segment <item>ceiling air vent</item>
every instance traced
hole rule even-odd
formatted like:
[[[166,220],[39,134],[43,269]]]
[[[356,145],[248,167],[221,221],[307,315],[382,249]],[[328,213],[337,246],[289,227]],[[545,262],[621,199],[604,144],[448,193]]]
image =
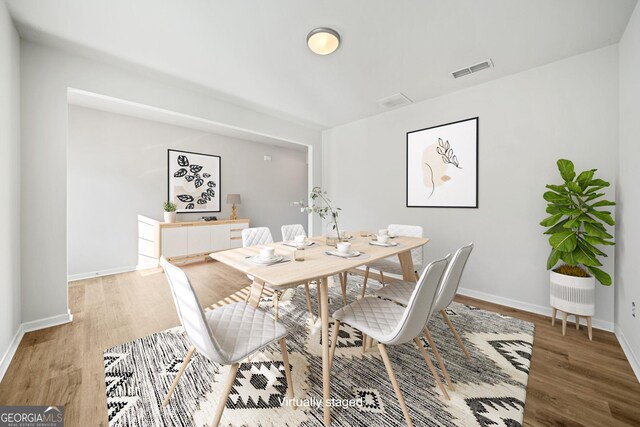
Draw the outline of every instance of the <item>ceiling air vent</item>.
[[[413,101],[408,98],[408,97],[401,93],[397,93],[388,97],[383,98],[375,102],[386,108],[394,108],[412,103]]]
[[[454,78],[458,78],[489,68],[493,66],[491,59],[489,59],[476,64],[471,66],[454,71],[451,73]]]

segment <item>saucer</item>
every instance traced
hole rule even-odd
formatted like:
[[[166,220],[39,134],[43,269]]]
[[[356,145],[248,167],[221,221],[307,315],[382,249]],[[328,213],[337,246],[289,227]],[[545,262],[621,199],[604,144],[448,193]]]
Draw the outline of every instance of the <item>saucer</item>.
[[[361,255],[361,252],[357,251],[353,251],[345,253],[344,252],[340,252],[336,250],[326,251],[327,254],[337,256],[344,258],[349,258],[356,257]]]
[[[267,259],[263,258],[261,258],[259,254],[249,258],[252,262],[260,264],[266,264],[264,265],[273,264],[279,262],[283,260],[283,256],[279,255],[275,255],[272,257]]]
[[[390,242],[384,243],[376,241],[370,241],[369,244],[372,245],[378,246],[387,247],[397,246],[399,244],[396,242]]]

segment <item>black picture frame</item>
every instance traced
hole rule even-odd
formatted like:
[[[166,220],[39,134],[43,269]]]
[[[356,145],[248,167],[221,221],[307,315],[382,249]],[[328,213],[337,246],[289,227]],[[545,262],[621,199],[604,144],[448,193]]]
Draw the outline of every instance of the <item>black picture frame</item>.
[[[480,118],[475,116],[470,118],[410,131],[406,135],[405,156],[406,160],[405,167],[405,191],[407,208],[444,208],[479,209],[479,168]],[[425,185],[432,195],[438,186],[444,186],[451,178],[446,174],[438,177],[443,182],[434,182],[435,173],[430,165],[426,162],[421,161],[429,156],[433,158],[441,157],[443,162],[450,170],[449,165],[455,166],[455,171],[463,169],[462,160],[459,161],[449,140],[436,137],[440,133],[447,135],[455,135],[460,132],[461,139],[455,141],[457,148],[463,147],[467,159],[464,163],[472,170],[464,177],[467,189],[473,188],[474,193],[473,202],[456,204],[438,203],[430,204],[417,188],[421,186],[416,181],[418,175],[416,168],[422,167],[422,163],[426,165],[431,172],[432,189]],[[420,166],[416,165],[416,153],[422,154],[419,162]],[[453,127],[471,126],[475,129],[460,128],[455,132]],[[427,143],[433,139],[433,143],[429,144],[426,148],[421,148]],[[475,157],[470,164],[468,160],[471,156]],[[441,168],[440,161],[433,165]],[[445,155],[439,154],[438,149],[444,151]],[[472,179],[474,181],[473,186],[467,182]],[[424,202],[422,204],[416,203],[416,199]],[[437,154],[431,154],[434,150],[434,145]],[[452,154],[448,154],[450,149],[452,150]],[[461,140],[466,138],[474,140]],[[439,146],[442,140],[443,146]],[[416,193],[411,194],[412,190]]]
[[[205,213],[210,212],[217,213],[221,212],[222,199],[221,180],[221,156],[217,155],[172,149],[167,149],[167,200],[175,203],[178,207],[175,213]],[[184,190],[180,192],[175,192],[176,179],[185,184]],[[175,194],[172,194],[172,184]],[[199,210],[198,206],[205,206]],[[187,163],[183,163],[185,158]]]

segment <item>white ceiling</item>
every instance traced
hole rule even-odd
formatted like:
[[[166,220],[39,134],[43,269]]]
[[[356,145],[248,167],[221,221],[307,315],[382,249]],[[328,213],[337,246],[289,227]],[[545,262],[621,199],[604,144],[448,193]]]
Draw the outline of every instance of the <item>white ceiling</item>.
[[[218,1],[214,0],[6,0],[22,37],[54,40],[80,50],[92,49],[126,62],[141,65],[210,90],[222,98],[256,109],[267,110],[326,128],[367,117],[385,111],[374,101],[401,91],[414,101],[419,101],[618,42],[637,0],[325,0],[321,1],[269,0]],[[313,54],[306,48],[306,33],[318,26],[330,26],[341,34],[342,44],[334,54],[322,57]],[[449,72],[488,58],[494,59],[494,68],[454,81]]]

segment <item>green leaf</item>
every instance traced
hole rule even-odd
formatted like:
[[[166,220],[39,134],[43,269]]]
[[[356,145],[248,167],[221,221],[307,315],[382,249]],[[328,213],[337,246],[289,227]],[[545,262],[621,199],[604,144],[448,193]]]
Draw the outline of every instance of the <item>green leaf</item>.
[[[559,159],[557,162],[558,169],[563,179],[567,182],[573,181],[574,177],[575,179],[574,164],[570,160],[564,159]]]
[[[596,171],[596,169],[592,169],[592,170],[585,171],[579,174],[576,180],[576,181],[580,187],[584,190],[588,185],[591,181]]]
[[[596,187],[589,188],[589,189],[585,191],[585,194],[590,194],[602,189],[606,187],[604,186],[594,186]]]
[[[556,233],[550,236],[549,242],[553,248],[563,252],[569,252],[573,251],[576,247],[577,243],[577,238],[575,233],[571,231],[564,231],[562,232]]]
[[[612,284],[612,280],[609,274],[598,268],[591,266],[586,266],[589,271],[602,285],[609,286]]]
[[[554,234],[560,232],[566,231],[564,228],[564,224],[566,224],[570,219],[568,218],[558,223],[543,233],[544,234]]]
[[[562,213],[558,213],[548,217],[540,222],[540,225],[545,227],[549,227],[554,225],[561,219],[563,215]]]
[[[558,185],[546,185],[546,188],[550,189],[558,193],[562,194],[566,194],[567,192],[566,188],[564,186]]]
[[[611,213],[600,211],[594,210],[590,210],[590,213],[607,224],[612,226],[615,225],[615,221],[610,214]]]
[[[593,186],[606,187],[610,186],[610,183],[601,179],[593,179],[595,180],[591,180],[588,184],[589,186]]]
[[[585,203],[586,202],[596,199],[605,195],[604,193],[591,193],[593,194],[589,194],[585,199]]]
[[[602,224],[598,223],[584,223],[585,232],[592,236],[601,238],[606,239],[610,239],[614,237],[608,233]]]
[[[561,258],[565,263],[569,265],[574,266],[578,264],[575,259],[574,257],[574,253],[573,251],[571,252],[564,252],[561,254]]]
[[[567,187],[573,192],[580,194],[582,194],[582,188],[576,183],[572,181],[568,181],[567,183]]]
[[[569,204],[569,201],[567,197],[551,191],[548,191],[543,194],[543,198],[547,201],[552,203],[556,203],[565,205]]]
[[[606,257],[608,257],[608,255],[597,248],[587,241],[586,238],[582,238],[584,239],[580,239],[578,244],[582,244],[583,245],[596,255]]]
[[[615,206],[616,204],[617,203],[605,200],[601,200],[591,205],[592,208],[596,207],[609,206]]]
[[[581,216],[578,216],[566,222],[563,226],[563,228],[567,229],[571,229],[577,226],[579,226],[581,218]]]
[[[562,253],[556,249],[552,249],[552,250],[548,258],[547,265],[547,269],[549,270],[553,268],[556,265],[560,258]]]
[[[615,243],[604,239],[599,237],[593,236],[589,234],[585,234],[587,235],[584,235],[584,238],[589,244],[594,245],[615,245]]]
[[[585,266],[600,266],[602,265],[598,260],[596,256],[593,252],[580,242],[578,242],[576,249],[574,253],[575,260],[579,263]]]
[[[553,215],[554,214],[561,213],[560,207],[551,204],[547,206],[546,211],[548,213]]]

